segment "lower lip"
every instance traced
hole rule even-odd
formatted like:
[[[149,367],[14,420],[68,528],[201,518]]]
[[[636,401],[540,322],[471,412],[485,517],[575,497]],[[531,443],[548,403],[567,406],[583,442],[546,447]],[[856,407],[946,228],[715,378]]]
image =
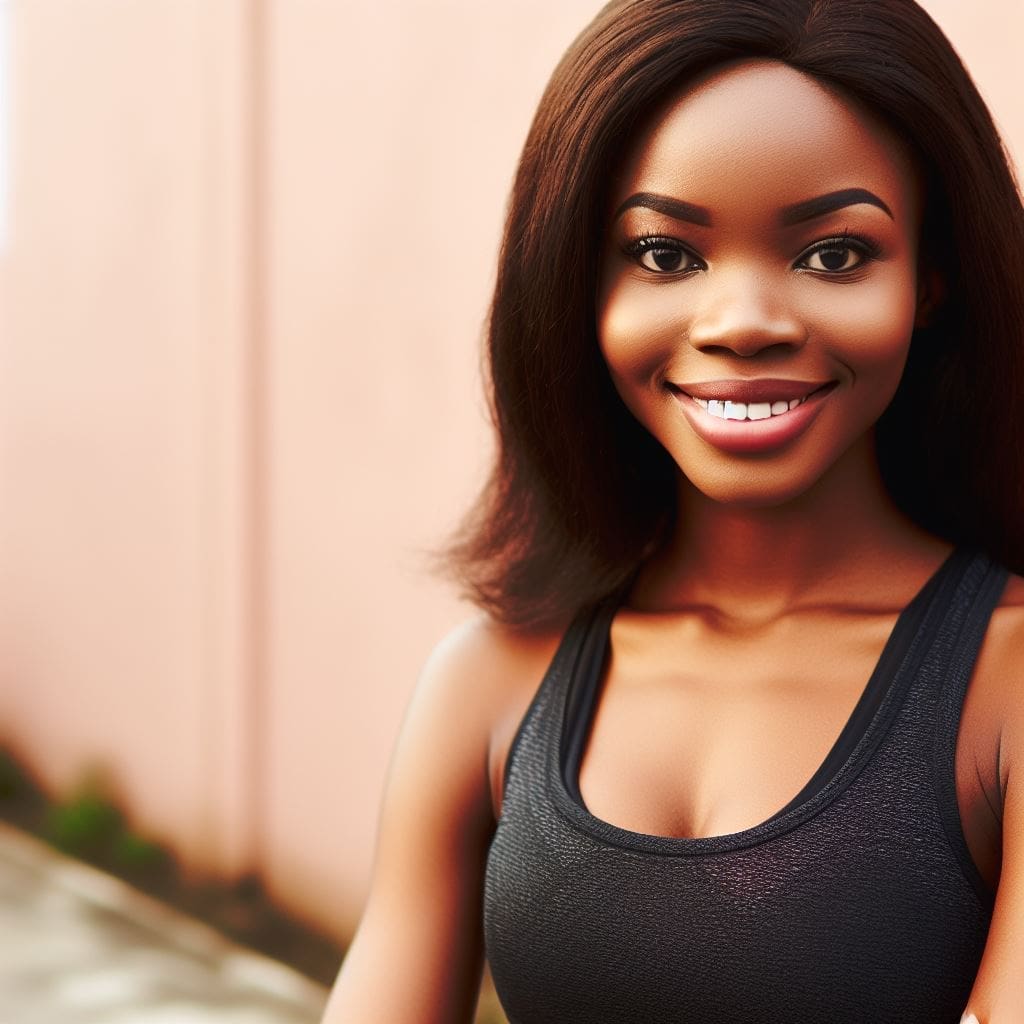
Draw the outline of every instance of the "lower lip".
[[[694,430],[706,442],[723,451],[735,454],[755,454],[769,452],[790,444],[810,427],[827,399],[834,389],[833,385],[814,393],[798,406],[785,413],[760,420],[727,420],[708,414],[690,395],[677,391],[672,392]]]

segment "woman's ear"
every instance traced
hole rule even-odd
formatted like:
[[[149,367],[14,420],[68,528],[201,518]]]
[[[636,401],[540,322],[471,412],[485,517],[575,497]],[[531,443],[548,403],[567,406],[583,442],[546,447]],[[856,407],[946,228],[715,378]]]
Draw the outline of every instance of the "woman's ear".
[[[914,323],[914,328],[931,327],[933,315],[942,305],[946,296],[946,284],[944,276],[937,270],[924,267],[918,274],[917,305]]]

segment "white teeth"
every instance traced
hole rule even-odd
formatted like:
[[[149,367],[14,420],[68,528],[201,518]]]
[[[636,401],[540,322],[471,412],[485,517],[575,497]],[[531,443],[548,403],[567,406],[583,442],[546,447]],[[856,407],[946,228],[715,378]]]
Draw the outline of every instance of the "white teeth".
[[[766,419],[786,413],[806,401],[806,397],[789,401],[781,400],[773,402],[747,403],[717,400],[694,399],[707,413],[718,418],[730,420],[747,420],[754,421]]]

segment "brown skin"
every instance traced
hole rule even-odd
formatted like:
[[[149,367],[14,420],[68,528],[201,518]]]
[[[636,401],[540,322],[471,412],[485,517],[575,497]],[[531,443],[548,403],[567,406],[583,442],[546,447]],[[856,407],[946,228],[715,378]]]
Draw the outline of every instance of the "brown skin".
[[[873,426],[898,386],[915,319],[927,315],[941,283],[918,274],[920,197],[914,170],[899,143],[872,117],[813,80],[778,63],[748,61],[720,70],[664,105],[638,140],[615,183],[611,211],[635,193],[655,193],[708,208],[711,227],[635,206],[609,224],[598,315],[601,348],[620,395],[680,466],[680,527],[645,567],[611,630],[611,662],[581,770],[581,792],[592,814],[633,831],[670,836],[706,836],[741,831],[769,817],[799,791],[824,758],[856,703],[899,613],[950,550],[901,516],[884,491],[873,455]],[[328,1023],[469,1021],[481,962],[480,890],[486,846],[500,808],[502,775],[509,745],[558,643],[559,631],[529,637],[481,620],[452,633],[427,665],[392,765],[368,910],[323,1020]],[[1013,768],[1024,755],[1024,710],[1016,692],[1024,643],[1024,580],[1013,577],[992,620],[965,704],[956,757],[957,795],[969,850],[998,897],[990,938],[968,1009],[984,1024],[1024,1021],[1018,979],[1024,975],[1024,788],[1017,793]],[[764,377],[837,382],[808,429],[785,445],[753,455],[724,452],[695,432],[671,384]],[[795,201],[855,186],[882,198],[892,215],[863,202],[792,226],[779,227],[779,210]],[[675,240],[681,257],[623,252],[641,235]],[[845,243],[817,250],[820,241],[842,235],[872,238],[871,258]]]

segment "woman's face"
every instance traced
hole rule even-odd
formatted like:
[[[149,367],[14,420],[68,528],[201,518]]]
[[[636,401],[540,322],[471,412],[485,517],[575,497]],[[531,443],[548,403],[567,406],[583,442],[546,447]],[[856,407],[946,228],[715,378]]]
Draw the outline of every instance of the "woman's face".
[[[633,146],[612,190],[597,311],[600,346],[617,390],[633,414],[664,446],[693,485],[714,500],[754,507],[780,504],[807,490],[858,445],[871,445],[871,429],[894,395],[905,364],[918,307],[917,254],[921,200],[912,163],[898,140],[877,121],[817,81],[779,62],[747,61],[720,69],[673,99]]]

